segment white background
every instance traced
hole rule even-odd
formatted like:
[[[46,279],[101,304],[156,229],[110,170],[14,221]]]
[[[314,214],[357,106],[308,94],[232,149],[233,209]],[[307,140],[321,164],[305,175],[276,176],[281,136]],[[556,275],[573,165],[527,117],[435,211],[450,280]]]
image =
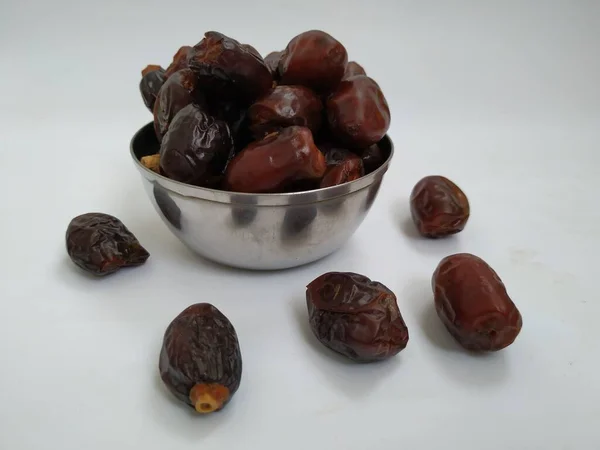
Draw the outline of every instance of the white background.
[[[298,1],[285,6],[273,1],[186,2],[150,1],[3,1],[0,6],[0,186],[2,194],[0,225],[0,448],[8,450],[39,449],[392,449],[600,449],[600,297],[598,293],[600,137],[600,1]],[[152,62],[166,66],[180,45],[197,43],[205,30],[217,30],[254,46],[263,53],[283,48],[296,33],[318,27],[336,36],[382,87],[392,110],[391,136],[397,153],[370,215],[343,250],[315,264],[283,272],[255,273],[228,269],[195,257],[172,236],[151,207],[129,155],[129,139],[138,128],[152,119],[137,91],[141,68]],[[304,300],[305,284],[329,269],[361,272],[394,290],[411,335],[407,350],[384,364],[355,366],[328,351],[309,334]],[[165,326],[185,307],[199,301],[211,301],[229,317],[238,331],[245,365],[241,387],[225,411],[209,416],[196,416],[166,393],[157,375],[158,354]],[[514,345],[499,353],[478,357],[466,354],[453,342],[433,312],[430,277],[441,257],[461,250],[478,254],[497,270],[523,315],[523,329]],[[92,210],[118,215],[153,255],[145,265],[98,281],[75,269],[65,251],[64,234],[70,218]],[[428,174],[444,174],[458,183],[471,199],[472,216],[463,234],[435,243],[417,237],[408,219],[408,196],[414,183]]]

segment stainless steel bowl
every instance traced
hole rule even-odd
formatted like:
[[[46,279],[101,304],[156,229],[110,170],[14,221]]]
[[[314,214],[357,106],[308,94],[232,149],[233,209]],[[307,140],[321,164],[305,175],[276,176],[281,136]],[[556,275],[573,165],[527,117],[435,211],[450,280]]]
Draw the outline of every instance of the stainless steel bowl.
[[[379,144],[387,158],[384,164],[375,171],[355,181],[332,187],[310,191],[280,194],[250,194],[229,192],[193,186],[172,180],[149,170],[140,163],[140,157],[157,153],[160,148],[151,122],[138,131],[132,139],[130,147],[131,156],[142,177],[145,189],[156,210],[167,226],[182,242],[196,253],[215,262],[244,269],[269,270],[290,268],[318,260],[338,250],[351,236],[362,222],[374,201],[393,156],[393,143],[386,135]]]

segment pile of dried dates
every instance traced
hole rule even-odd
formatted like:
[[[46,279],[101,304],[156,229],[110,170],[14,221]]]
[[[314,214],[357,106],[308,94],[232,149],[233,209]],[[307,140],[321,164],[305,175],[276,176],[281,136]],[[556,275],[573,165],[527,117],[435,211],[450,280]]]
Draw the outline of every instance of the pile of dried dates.
[[[293,38],[285,49],[262,58],[254,48],[212,31],[196,47],[181,47],[166,70],[154,65],[144,69],[140,87],[145,104],[154,114],[154,128],[161,145],[159,154],[143,158],[143,164],[178,181],[239,192],[287,192],[300,186],[325,187],[348,182],[376,169],[383,161],[377,144],[389,128],[390,114],[381,90],[358,63],[348,61],[345,47],[323,31],[309,31]],[[306,285],[307,322],[318,342],[353,362],[368,363],[390,359],[408,347],[409,333],[393,291],[380,282],[354,272],[325,272]],[[158,367],[162,382],[177,399],[203,415],[224,409],[242,384],[242,355],[236,330],[226,315],[210,303],[195,303],[185,309],[168,324],[163,337]],[[480,257],[465,252],[443,257],[432,274],[433,306],[442,324],[459,345],[470,351],[497,351],[512,345],[522,329],[522,317],[497,273]],[[71,260],[84,271],[99,277],[112,274],[123,268],[143,265],[150,255],[134,235],[117,217],[93,211],[73,218],[66,230],[66,249]],[[410,215],[419,234],[427,238],[444,238],[463,231],[471,214],[467,196],[454,182],[440,175],[423,177],[414,187],[410,196]]]
[[[377,169],[384,161],[384,156],[378,145],[390,126],[390,110],[380,87],[357,62],[349,61],[346,48],[328,33],[318,30],[309,30],[294,37],[283,50],[270,53],[263,58],[255,48],[216,31],[206,32],[203,39],[194,46],[183,46],[176,52],[170,65],[165,69],[157,65],[149,65],[143,69],[139,87],[144,104],[153,113],[155,134],[160,143],[160,153],[143,157],[141,162],[147,167],[171,179],[198,186],[243,193],[281,193],[330,187],[355,180]]]

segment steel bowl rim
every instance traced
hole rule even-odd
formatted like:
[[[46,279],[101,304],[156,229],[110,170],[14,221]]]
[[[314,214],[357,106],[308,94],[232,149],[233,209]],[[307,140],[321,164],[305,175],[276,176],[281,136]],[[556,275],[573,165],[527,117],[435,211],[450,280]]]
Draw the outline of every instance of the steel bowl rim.
[[[219,203],[252,205],[257,206],[279,206],[315,203],[348,195],[372,185],[375,180],[382,178],[389,168],[394,155],[394,143],[387,133],[381,140],[387,140],[389,147],[389,155],[385,162],[374,171],[358,179],[339,185],[311,190],[288,193],[249,193],[233,192],[192,185],[168,178],[145,167],[137,157],[134,150],[134,142],[146,129],[153,126],[153,122],[149,122],[136,131],[130,141],[130,154],[136,166],[142,175],[166,189],[185,197],[196,198]]]

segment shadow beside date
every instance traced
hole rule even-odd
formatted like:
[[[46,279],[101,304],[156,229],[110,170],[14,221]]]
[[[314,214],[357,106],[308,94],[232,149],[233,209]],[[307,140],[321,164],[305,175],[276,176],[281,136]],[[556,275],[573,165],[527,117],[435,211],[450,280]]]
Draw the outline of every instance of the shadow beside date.
[[[400,313],[394,293],[381,283],[374,281],[360,274],[348,272],[329,272],[318,277],[307,286],[306,295],[310,326],[317,339],[325,346],[357,362],[371,362],[387,359],[397,354],[406,347],[409,339],[408,329]]]

